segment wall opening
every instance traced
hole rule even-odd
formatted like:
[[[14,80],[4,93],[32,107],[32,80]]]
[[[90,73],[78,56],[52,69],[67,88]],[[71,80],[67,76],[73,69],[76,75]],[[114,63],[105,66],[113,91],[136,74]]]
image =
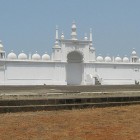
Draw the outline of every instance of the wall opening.
[[[83,56],[80,52],[74,51],[72,52],[70,52],[67,56],[67,62],[70,63],[79,63],[83,62]]]
[[[83,68],[82,64],[83,66],[82,61],[83,63],[83,56],[80,52],[74,51],[72,52],[70,52],[67,56],[67,63],[68,61],[67,68],[67,84],[70,85],[81,85],[82,81]]]

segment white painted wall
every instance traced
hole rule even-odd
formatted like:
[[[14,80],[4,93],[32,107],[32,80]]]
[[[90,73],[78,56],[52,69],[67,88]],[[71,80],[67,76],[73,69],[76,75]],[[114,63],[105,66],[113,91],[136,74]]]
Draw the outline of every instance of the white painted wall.
[[[97,62],[87,63],[75,63],[57,62],[53,62],[31,61],[22,61],[16,60],[8,61],[1,60],[0,63],[0,85],[45,85],[43,84],[50,85],[67,85],[67,80],[69,85],[70,84],[82,84],[87,85],[92,83],[94,86],[95,82],[95,77],[98,77],[97,78],[102,85],[114,85],[131,84],[135,84],[135,81],[140,82],[140,64],[138,63],[127,63],[129,64],[123,63],[101,63]]]
[[[95,77],[99,78],[100,81],[102,85],[114,85],[131,84],[135,84],[135,81],[140,82],[140,74],[139,67],[140,69],[140,64],[134,64],[128,63],[130,64],[120,63],[100,63],[94,62],[96,63],[85,64],[85,68],[84,73],[86,78],[87,73],[88,74],[92,74],[94,78]],[[86,79],[85,80],[86,82]]]
[[[2,81],[7,85],[45,85],[43,84],[50,85],[67,85],[65,76],[66,78],[64,63],[58,63],[44,62],[40,62],[16,61],[8,61],[4,64],[6,64],[5,74],[5,78],[3,73],[2,75],[0,70],[0,77],[4,76],[3,77],[3,80],[1,80],[0,80],[2,84]]]

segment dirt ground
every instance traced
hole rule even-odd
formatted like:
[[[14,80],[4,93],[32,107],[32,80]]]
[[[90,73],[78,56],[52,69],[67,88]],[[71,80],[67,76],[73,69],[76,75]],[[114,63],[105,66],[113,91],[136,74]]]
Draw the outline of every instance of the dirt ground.
[[[113,107],[101,108],[95,108],[76,110],[51,111],[30,112],[16,113],[12,113],[0,114],[0,140],[140,140],[140,105],[132,105],[130,106]]]

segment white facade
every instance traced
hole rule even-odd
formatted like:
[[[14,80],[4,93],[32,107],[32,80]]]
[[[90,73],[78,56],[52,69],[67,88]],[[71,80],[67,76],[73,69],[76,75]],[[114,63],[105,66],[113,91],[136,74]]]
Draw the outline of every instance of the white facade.
[[[71,39],[65,39],[63,32],[59,39],[58,32],[58,28],[56,28],[56,38],[55,43],[51,57],[46,53],[44,55],[40,56],[37,52],[28,58],[28,55],[23,52],[17,55],[13,51],[6,56],[3,50],[3,46],[0,40],[0,85],[59,85],[93,85],[97,84],[106,85],[119,85],[132,84],[136,84],[140,82],[140,60],[135,50],[132,51],[130,58],[126,56],[122,58],[118,56],[116,57],[111,57],[107,56],[104,58],[100,55],[96,57],[95,53],[95,49],[93,48],[92,41],[92,32],[90,29],[89,40],[86,35],[82,41],[77,38],[76,25],[74,22],[72,25]]]

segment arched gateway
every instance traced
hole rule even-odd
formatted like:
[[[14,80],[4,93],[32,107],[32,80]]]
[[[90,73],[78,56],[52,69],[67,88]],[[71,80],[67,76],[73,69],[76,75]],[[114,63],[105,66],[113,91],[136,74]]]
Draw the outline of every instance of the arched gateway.
[[[67,58],[67,63],[68,61],[67,68],[67,84],[70,85],[81,85],[82,81],[82,76],[83,70],[82,66],[83,58],[83,54],[82,56],[81,52],[75,51],[71,51],[73,52],[68,53]]]

